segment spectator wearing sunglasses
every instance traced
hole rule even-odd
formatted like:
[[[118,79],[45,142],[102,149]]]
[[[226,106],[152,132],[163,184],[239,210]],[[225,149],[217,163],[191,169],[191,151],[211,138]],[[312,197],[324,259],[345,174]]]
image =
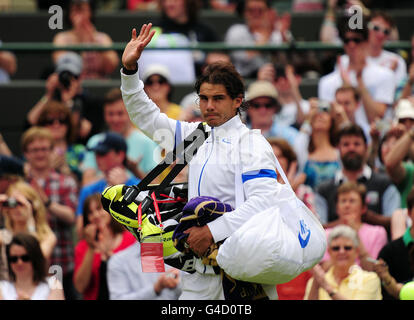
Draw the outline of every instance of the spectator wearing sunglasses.
[[[382,226],[368,224],[363,222],[362,218],[368,208],[365,202],[366,192],[366,188],[364,185],[349,181],[345,182],[338,188],[336,198],[336,210],[338,217],[336,221],[337,224],[346,225],[352,228],[356,231],[360,244],[356,263],[366,270],[373,271],[373,264],[368,260],[371,258],[375,259],[382,248],[388,242],[386,229]],[[330,253],[327,251],[323,259],[321,259],[330,265]],[[333,228],[327,228],[326,232],[328,238],[333,229]]]
[[[369,122],[371,123],[377,118],[382,118],[386,115],[387,109],[394,101],[395,85],[394,74],[390,69],[371,62],[368,60],[368,26],[364,23],[361,29],[357,28],[352,29],[349,23],[349,18],[344,18],[341,24],[340,34],[344,44],[345,55],[339,57],[334,71],[322,77],[319,82],[318,89],[318,97],[322,100],[326,100],[330,102],[335,101],[335,93],[338,88],[344,85],[349,85],[358,87],[362,103]]]
[[[260,129],[262,134],[263,135],[268,138],[273,137],[279,137],[285,139],[292,145],[294,142],[298,134],[298,130],[292,127],[285,125],[274,125],[274,117],[281,110],[281,106],[278,100],[278,92],[271,82],[264,80],[259,80],[250,84],[247,91],[246,100],[249,106],[246,112],[246,118],[248,126],[252,129]]]
[[[330,268],[326,271],[318,264],[312,269],[313,277],[308,281],[305,296],[305,300],[382,300],[380,277],[374,272],[366,271],[361,268],[356,264],[360,247],[360,242],[356,231],[347,225],[337,225],[330,233],[328,237],[328,251],[330,255],[332,264]]]
[[[71,116],[70,109],[63,103],[56,101],[50,101],[45,106],[41,113],[40,113],[38,122],[39,126],[47,128],[51,133],[54,139],[54,147],[51,154],[52,160],[52,165],[58,172],[66,174],[72,174],[75,179],[80,183],[82,176],[82,172],[80,169],[80,165],[84,158],[86,150],[84,145],[75,142],[76,140],[78,131]]]
[[[19,233],[14,236],[9,244],[6,248],[6,252],[9,269],[9,281],[0,281],[0,300],[64,300],[65,298],[59,280],[47,277],[47,261],[43,255],[39,241],[32,235],[25,233]]]
[[[407,66],[405,60],[398,54],[384,49],[384,44],[391,39],[393,31],[397,29],[393,20],[386,12],[380,11],[373,11],[369,19],[367,26],[369,30],[368,45],[369,54],[367,60],[376,64],[389,68],[394,74],[396,87],[407,77]]]
[[[158,106],[161,112],[166,114],[170,118],[177,120],[179,119],[182,111],[182,107],[174,103],[171,100],[173,92],[173,88],[170,81],[170,74],[168,69],[166,66],[159,64],[151,64],[144,71],[142,79],[144,83],[144,89],[147,94],[152,101]]]

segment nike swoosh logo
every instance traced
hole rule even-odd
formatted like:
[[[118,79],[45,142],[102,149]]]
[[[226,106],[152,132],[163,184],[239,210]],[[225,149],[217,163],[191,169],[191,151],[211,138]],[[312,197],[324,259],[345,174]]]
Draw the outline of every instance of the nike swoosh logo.
[[[310,239],[311,232],[309,228],[308,228],[303,220],[300,220],[300,230],[298,234],[299,244],[300,242],[301,247],[304,248],[306,247]]]
[[[228,139],[224,138],[223,137],[222,142],[229,144],[231,144],[231,141]]]

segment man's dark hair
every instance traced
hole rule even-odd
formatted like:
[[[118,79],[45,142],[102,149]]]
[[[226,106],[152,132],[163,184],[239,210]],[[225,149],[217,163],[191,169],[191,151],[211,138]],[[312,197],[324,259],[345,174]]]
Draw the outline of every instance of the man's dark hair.
[[[231,99],[235,99],[240,97],[244,100],[245,87],[243,80],[241,76],[235,68],[233,64],[226,62],[221,61],[210,64],[206,67],[201,75],[197,80],[195,84],[195,89],[198,95],[200,92],[201,84],[206,83],[215,84],[215,85],[219,84],[223,85],[226,89],[227,93]],[[243,110],[247,108],[247,105],[243,102],[239,109]]]
[[[360,137],[363,139],[365,146],[367,143],[367,139],[362,128],[358,125],[353,123],[349,124],[348,124],[341,128],[337,134],[337,138],[338,144],[343,136],[355,136]]]
[[[118,88],[112,88],[114,89],[110,89],[105,95],[104,100],[104,105],[111,104],[118,101],[118,100],[122,100],[122,93],[120,89]]]
[[[389,24],[390,28],[394,28],[395,27],[395,23],[394,20],[387,12],[379,10],[375,10],[373,11],[372,11],[368,21],[369,22],[375,18],[380,17],[384,20]]]

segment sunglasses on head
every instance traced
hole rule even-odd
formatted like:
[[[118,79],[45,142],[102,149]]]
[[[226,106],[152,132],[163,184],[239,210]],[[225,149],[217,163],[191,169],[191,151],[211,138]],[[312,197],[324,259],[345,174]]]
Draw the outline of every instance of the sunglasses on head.
[[[265,107],[267,109],[271,109],[275,107],[275,104],[273,103],[258,103],[252,102],[251,101],[250,106],[255,109],[260,109],[261,107]]]
[[[353,42],[357,44],[361,43],[363,40],[362,38],[356,37],[349,37],[344,39],[344,43],[347,44],[351,42]]]
[[[17,263],[20,258],[22,261],[23,262],[29,262],[30,260],[30,259],[29,255],[25,254],[26,255],[19,255],[21,256],[15,255],[13,255],[9,256],[9,259],[10,263]]]
[[[149,79],[145,81],[145,85],[146,85],[150,86],[155,84],[157,83],[161,85],[164,84],[168,83],[166,82],[168,81],[164,78],[160,78],[157,80]]]
[[[391,34],[391,30],[387,28],[383,28],[377,25],[371,23],[368,27],[370,27],[368,28],[377,32],[382,32],[384,35],[389,36]]]
[[[353,246],[333,246],[332,245],[331,250],[336,252],[340,250],[341,247],[344,248],[345,251],[349,251],[353,249]]]

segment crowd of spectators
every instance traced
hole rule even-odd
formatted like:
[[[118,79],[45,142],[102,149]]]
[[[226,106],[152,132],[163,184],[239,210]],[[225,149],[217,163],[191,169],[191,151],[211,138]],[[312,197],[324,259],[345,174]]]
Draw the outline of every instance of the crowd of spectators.
[[[317,217],[326,230],[328,249],[321,262],[292,281],[278,286],[279,299],[339,299],[399,299],[399,292],[404,284],[414,280],[414,88],[414,50],[406,57],[384,49],[386,42],[399,39],[398,29],[392,18],[383,10],[385,3],[375,7],[372,1],[344,1],[349,5],[360,5],[365,13],[362,28],[353,28],[342,16],[342,1],[298,1],[291,1],[290,12],[324,12],[324,19],[320,29],[320,42],[343,45],[344,53],[335,55],[333,68],[325,72],[327,66],[303,67],[307,63],[293,54],[268,51],[239,50],[231,52],[182,52],[172,58],[167,50],[141,59],[139,68],[143,89],[163,113],[176,120],[198,121],[202,118],[197,105],[197,95],[191,91],[180,101],[173,101],[172,94],[176,82],[192,82],[206,65],[217,60],[231,61],[248,82],[246,94],[247,110],[240,115],[250,129],[260,129],[271,145],[297,195]],[[0,133],[0,299],[177,299],[180,293],[180,271],[172,269],[159,275],[142,273],[140,269],[140,248],[135,238],[105,212],[100,202],[100,194],[108,185],[135,185],[161,160],[165,150],[153,141],[131,123],[119,88],[112,88],[103,97],[93,95],[83,87],[83,79],[106,80],[120,65],[118,53],[110,49],[106,51],[77,53],[66,51],[54,51],[50,58],[54,68],[47,79],[44,94],[25,116],[20,153],[13,154]],[[55,34],[53,43],[60,46],[79,44],[98,44],[110,47],[114,40],[94,26],[94,10],[159,10],[159,20],[153,22],[157,31],[153,45],[217,42],[233,45],[289,44],[293,42],[290,13],[278,13],[274,1],[260,0],[230,1],[152,0],[72,0],[66,9],[71,28]],[[207,8],[240,16],[243,22],[230,26],[225,34],[217,34],[214,27],[200,17],[200,10]],[[12,52],[0,52],[0,82],[12,81],[18,62]],[[310,70],[317,74],[318,88],[314,97],[304,98],[299,86]],[[38,0],[35,5],[41,10],[59,2]],[[60,267],[60,277],[53,277],[51,268]]]

